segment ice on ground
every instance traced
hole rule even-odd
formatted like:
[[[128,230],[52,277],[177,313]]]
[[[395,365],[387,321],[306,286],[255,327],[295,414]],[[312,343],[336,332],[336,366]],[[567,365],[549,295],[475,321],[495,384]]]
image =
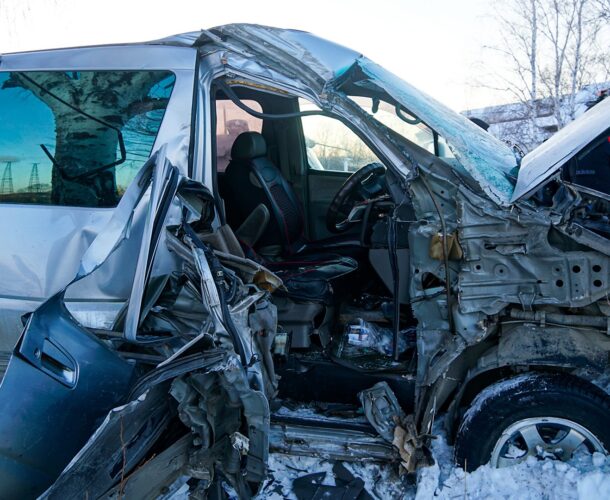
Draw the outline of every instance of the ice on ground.
[[[592,455],[586,453],[578,454],[568,463],[548,459],[541,461],[533,457],[514,467],[499,469],[484,466],[471,473],[467,473],[453,465],[453,449],[447,445],[444,434],[440,432],[440,437],[433,442],[433,454],[438,463],[434,466],[423,470],[419,474],[416,500],[461,498],[476,499],[510,499],[517,498],[527,500],[549,499],[584,500],[603,498],[610,498],[610,459],[599,453]]]
[[[406,477],[398,475],[397,466],[371,463],[343,463],[354,476],[362,478],[369,494],[376,499],[414,499],[418,500],[466,498],[470,500],[485,499],[507,499],[540,500],[549,498],[563,500],[586,500],[610,497],[610,458],[598,453],[591,455],[585,452],[576,455],[571,461],[566,463],[549,459],[541,461],[532,457],[521,464],[510,468],[496,469],[484,466],[471,473],[466,473],[454,464],[452,447],[448,445],[442,427],[442,419],[435,424],[434,432],[439,436],[433,441],[432,450],[436,464],[418,472],[416,485],[410,484]],[[297,457],[279,454],[270,454],[270,477],[258,495],[259,500],[297,499],[292,490],[292,482],[295,478],[316,472],[327,472],[323,484],[334,485],[333,462],[307,457]]]
[[[265,483],[257,496],[257,500],[279,500],[284,499],[297,500],[292,488],[293,482],[296,478],[318,472],[326,472],[322,485],[335,486],[335,478],[333,472],[333,462],[310,457],[300,457],[276,453],[271,453],[269,463],[269,478]],[[365,488],[373,498],[382,499],[415,497],[415,486],[408,484],[405,477],[399,477],[397,465],[370,463],[354,463],[344,462],[343,464],[354,477],[361,478],[364,482]]]
[[[301,457],[276,453],[269,454],[269,477],[261,489],[257,499],[264,500],[297,499],[292,490],[292,482],[297,478],[309,474],[317,472],[324,472],[327,474],[321,484],[335,486],[334,477],[332,470],[333,465],[331,462],[309,457]]]

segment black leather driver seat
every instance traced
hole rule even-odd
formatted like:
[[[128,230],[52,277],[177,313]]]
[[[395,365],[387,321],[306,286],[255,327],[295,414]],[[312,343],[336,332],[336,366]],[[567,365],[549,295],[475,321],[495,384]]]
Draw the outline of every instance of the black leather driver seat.
[[[233,227],[238,227],[260,203],[266,205],[271,215],[270,222],[257,244],[257,248],[280,246],[284,255],[295,255],[306,243],[304,236],[304,220],[300,205],[292,188],[284,178],[279,169],[266,157],[267,151],[266,142],[262,135],[256,132],[244,132],[236,138],[231,151],[231,160],[224,174],[224,195],[227,212],[227,222]]]
[[[290,291],[304,299],[311,300],[317,297],[326,302],[330,300],[329,294],[338,287],[336,281],[345,281],[345,277],[358,268],[358,262],[352,258],[327,252],[333,249],[333,239],[323,240],[315,252],[304,236],[304,219],[300,204],[293,189],[276,166],[268,159],[266,142],[262,135],[256,132],[244,132],[237,137],[231,149],[231,160],[224,174],[221,193],[224,199],[228,224],[233,228],[238,228],[260,204],[265,204],[271,215],[268,225],[256,244],[256,250],[265,256],[265,249],[277,246],[284,260],[264,263],[282,278]],[[337,239],[339,245],[354,244],[353,238],[349,240],[341,237]]]
[[[331,251],[351,255],[357,252],[360,245],[358,238],[351,235],[340,235],[313,242],[308,241],[304,235],[305,221],[300,203],[292,187],[283,176],[281,172],[267,157],[267,145],[262,135],[256,132],[244,132],[237,137],[231,149],[231,160],[224,174],[221,194],[225,201],[228,224],[235,229],[240,226],[259,204],[264,204],[268,209],[271,216],[268,226],[257,243],[256,249],[265,253],[264,248],[277,247],[284,259],[298,254],[326,252]]]

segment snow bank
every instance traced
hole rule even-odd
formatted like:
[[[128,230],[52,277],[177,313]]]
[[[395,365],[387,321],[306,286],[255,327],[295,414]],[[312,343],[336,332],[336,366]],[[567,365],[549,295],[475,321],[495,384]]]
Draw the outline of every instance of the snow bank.
[[[568,463],[550,460],[540,461],[532,457],[522,464],[510,468],[496,469],[484,466],[471,473],[466,473],[460,468],[455,467],[453,460],[453,448],[448,445],[439,419],[434,430],[439,436],[433,443],[432,449],[436,464],[419,471],[416,485],[410,484],[405,476],[399,477],[394,466],[374,464],[344,464],[354,476],[362,478],[369,493],[375,498],[382,500],[399,498],[421,500],[466,498],[470,500],[485,499],[508,499],[539,500],[551,498],[562,500],[583,500],[610,498],[610,458],[598,453],[592,456],[585,452],[576,456]],[[324,484],[333,485],[332,463],[319,459],[272,454],[270,460],[271,476],[258,496],[259,500],[297,499],[292,491],[292,481],[297,477],[315,472],[326,472]]]
[[[453,466],[453,449],[447,445],[443,433],[433,442],[433,451],[437,464],[420,472],[416,496],[416,500],[435,499],[446,499],[458,497],[472,499],[547,499],[567,499],[587,500],[601,498],[610,498],[610,458],[597,453],[592,456],[587,453],[578,454],[568,463],[550,460],[540,461],[533,457],[515,467],[499,469],[484,466],[471,473],[466,473],[461,469]]]

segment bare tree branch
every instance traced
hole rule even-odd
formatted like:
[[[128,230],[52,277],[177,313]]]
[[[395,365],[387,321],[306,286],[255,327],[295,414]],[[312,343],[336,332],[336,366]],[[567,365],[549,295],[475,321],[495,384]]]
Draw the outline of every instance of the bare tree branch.
[[[558,129],[574,118],[577,108],[576,96],[583,86],[599,81],[606,81],[610,75],[610,54],[601,49],[603,39],[602,32],[610,26],[610,0],[509,0],[501,3],[497,0],[496,17],[501,27],[497,44],[487,48],[506,60],[507,74],[495,75],[481,86],[513,96],[517,104],[526,114],[527,126],[518,131],[528,150],[546,138],[549,133],[540,129],[540,114],[544,108],[544,116],[552,115]],[[550,126],[547,119],[544,126]]]

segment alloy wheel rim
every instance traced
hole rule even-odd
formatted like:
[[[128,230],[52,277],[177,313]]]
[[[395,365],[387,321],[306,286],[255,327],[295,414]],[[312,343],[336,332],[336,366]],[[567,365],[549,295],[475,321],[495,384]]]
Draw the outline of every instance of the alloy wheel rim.
[[[590,453],[597,452],[606,454],[603,444],[594,434],[580,424],[567,419],[551,417],[537,417],[520,420],[507,427],[498,440],[492,452],[490,465],[497,468],[512,466],[522,462],[531,456],[541,459],[549,458],[564,461],[568,461],[573,455],[575,451],[585,447]]]

